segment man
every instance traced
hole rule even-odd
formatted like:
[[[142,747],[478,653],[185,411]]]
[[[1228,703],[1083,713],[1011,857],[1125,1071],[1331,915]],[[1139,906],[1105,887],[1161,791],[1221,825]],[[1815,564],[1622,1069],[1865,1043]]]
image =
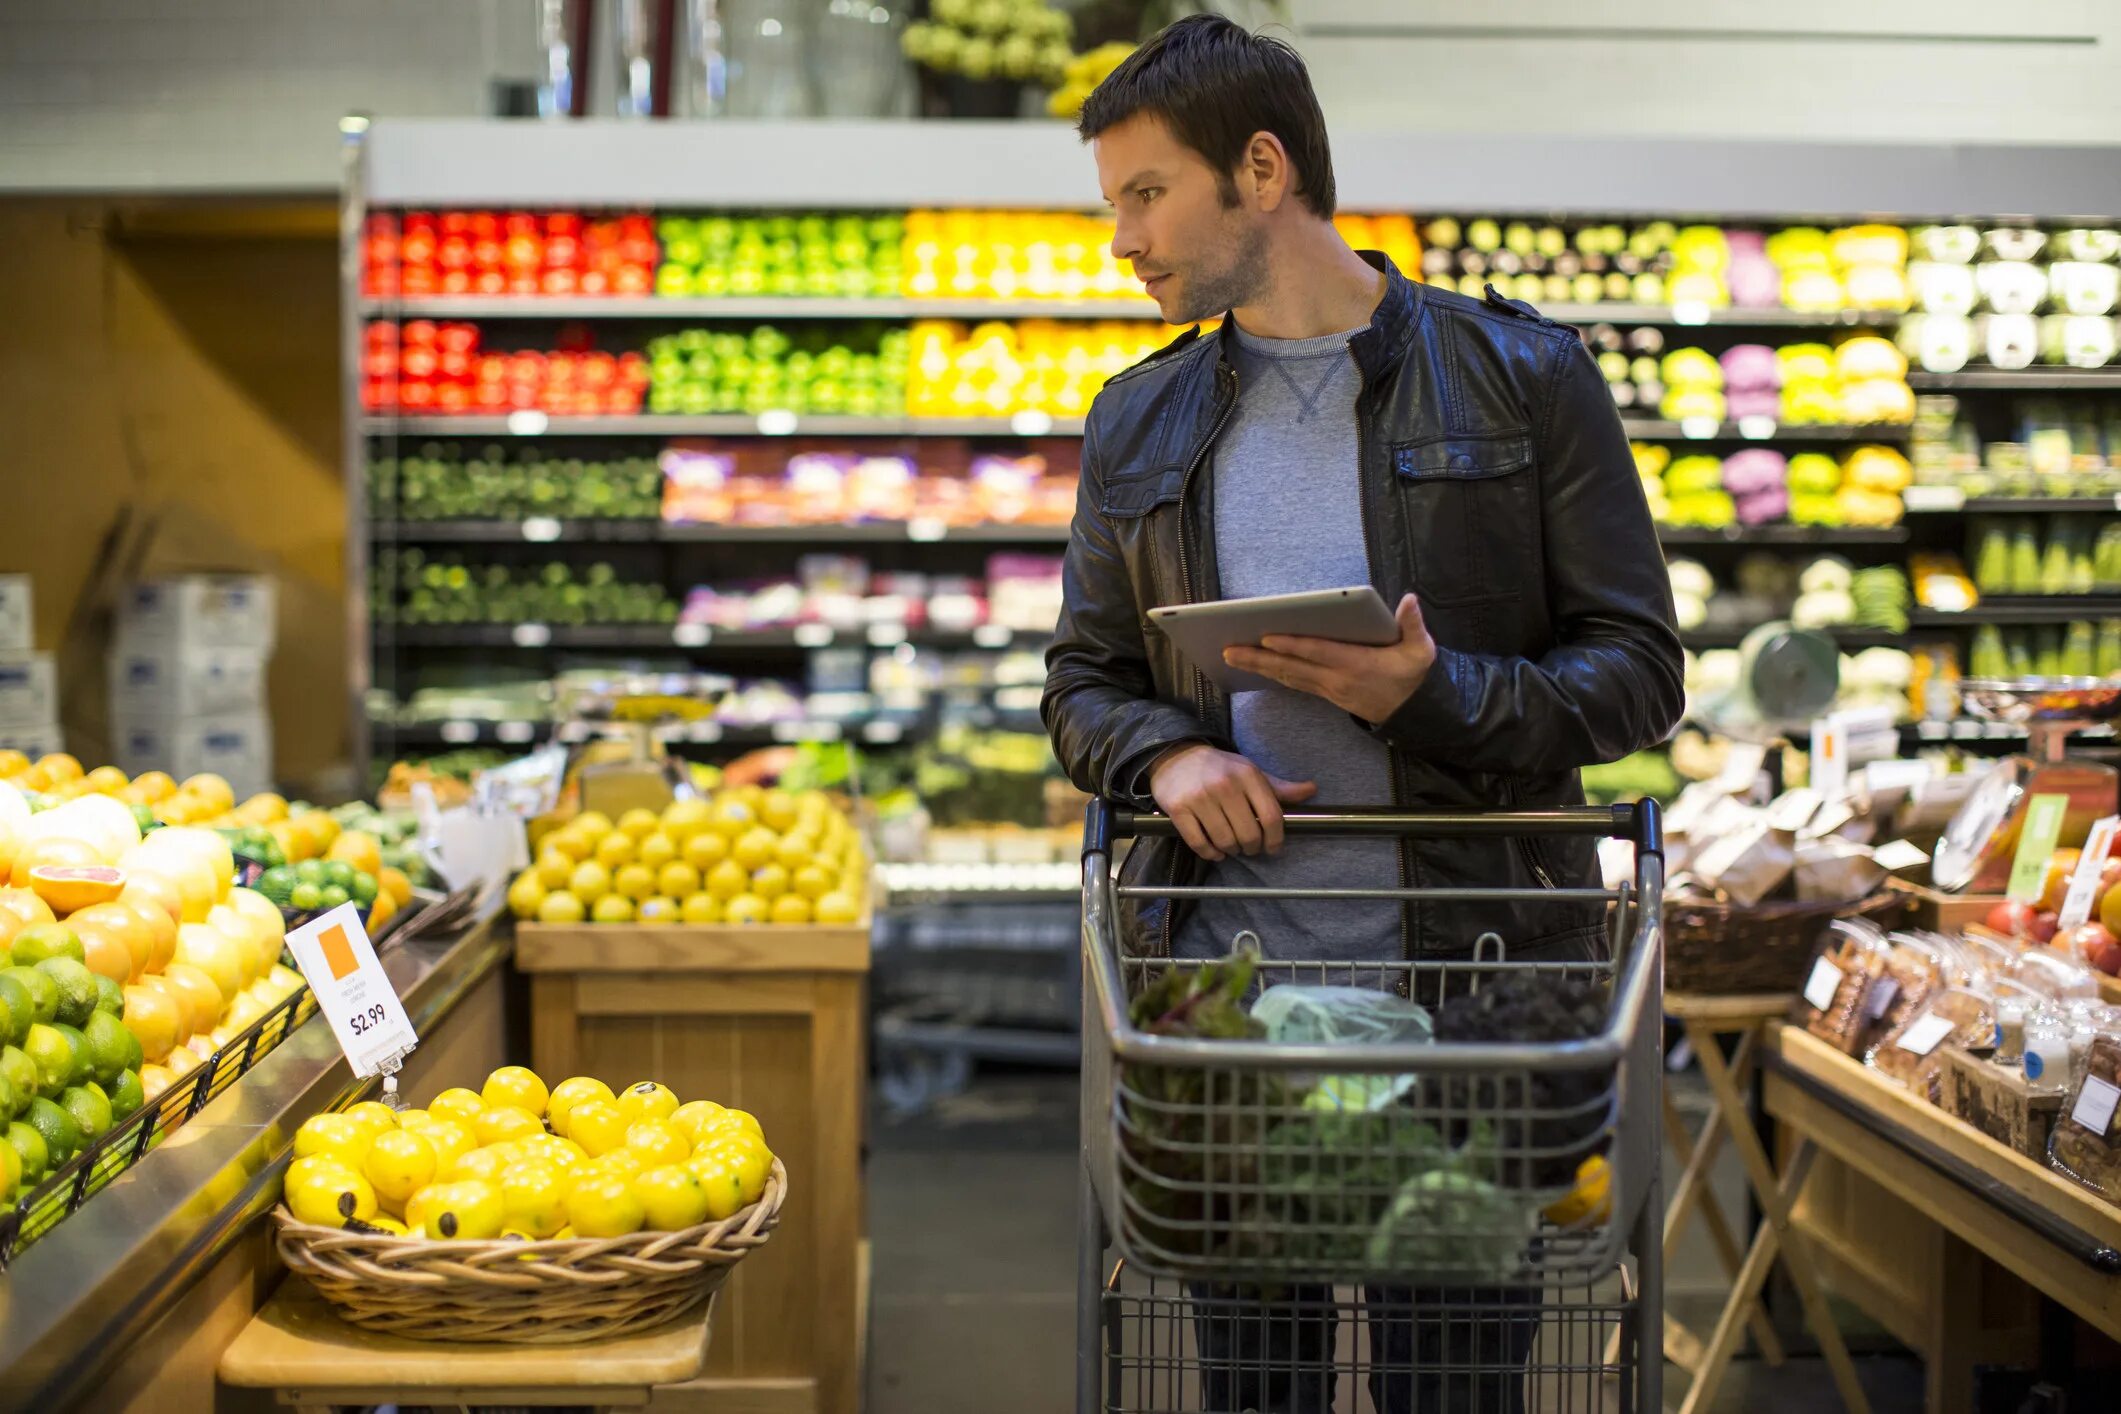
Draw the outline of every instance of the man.
[[[1174,819],[1181,839],[1142,841],[1124,861],[1126,882],[1296,887],[1557,887],[1593,877],[1593,840],[1490,837],[1406,842],[1282,838],[1282,808],[1308,802],[1435,809],[1551,807],[1582,802],[1577,770],[1664,740],[1683,707],[1681,656],[1661,554],[1619,419],[1599,372],[1573,332],[1494,294],[1485,302],[1412,284],[1380,255],[1352,251],[1333,228],[1334,182],[1325,125],[1303,64],[1292,50],[1213,15],[1174,23],[1123,63],[1089,98],[1079,122],[1116,220],[1113,245],[1174,325],[1226,315],[1217,334],[1191,333],[1108,383],[1092,408],[1042,712],[1062,766],[1082,790],[1157,807]],[[1155,899],[1122,906],[1126,946],[1140,954],[1198,958],[1226,953],[1238,929],[1257,932],[1270,959],[1428,960],[1467,956],[1482,932],[1500,934],[1512,959],[1601,957],[1602,916],[1594,905],[1202,902],[1191,910]],[[1152,606],[1364,584],[1397,606],[1400,642],[1380,649],[1293,637],[1230,652],[1227,660],[1280,686],[1226,696],[1145,622]],[[1331,1323],[1202,1318],[1212,1407],[1310,1410],[1330,1383]],[[1519,1408],[1518,1381],[1453,1374],[1372,1387],[1381,1409]],[[1509,1321],[1508,1352],[1436,1347],[1430,1335],[1372,1324],[1386,1363],[1523,1363],[1536,1322]]]

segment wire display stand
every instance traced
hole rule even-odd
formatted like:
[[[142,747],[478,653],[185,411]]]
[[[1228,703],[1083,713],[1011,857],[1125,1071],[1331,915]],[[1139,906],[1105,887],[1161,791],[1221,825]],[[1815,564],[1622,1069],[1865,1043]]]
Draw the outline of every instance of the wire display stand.
[[[1116,839],[1173,832],[1169,820],[1094,803],[1088,818],[1083,878],[1084,1035],[1078,1296],[1079,1414],[1336,1414],[1450,1411],[1649,1411],[1661,1407],[1659,1137],[1662,845],[1656,805],[1464,814],[1373,812],[1287,816],[1288,834],[1418,838],[1562,834],[1623,836],[1636,846],[1635,878],[1623,889],[1386,888],[1285,891],[1119,886],[1110,867]],[[1606,906],[1611,957],[1602,960],[1510,960],[1506,940],[1483,936],[1468,959],[1298,963],[1267,956],[1214,962],[1125,956],[1117,927],[1121,899],[1210,897],[1419,899],[1432,906],[1504,901]],[[1335,1045],[1265,1041],[1253,1026],[1233,1036],[1186,1034],[1132,1013],[1145,992],[1189,1006],[1215,987],[1230,993],[1282,985],[1335,986],[1397,994],[1432,1010],[1496,987],[1523,997],[1549,988],[1598,1013],[1597,1026],[1571,1040],[1424,1040]]]

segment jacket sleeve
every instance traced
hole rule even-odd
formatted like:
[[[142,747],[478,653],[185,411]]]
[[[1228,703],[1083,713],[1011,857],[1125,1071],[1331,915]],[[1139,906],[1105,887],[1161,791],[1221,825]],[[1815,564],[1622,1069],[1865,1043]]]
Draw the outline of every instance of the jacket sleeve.
[[[1683,662],[1664,559],[1617,409],[1588,351],[1571,339],[1558,355],[1535,449],[1541,484],[1546,605],[1558,642],[1539,659],[1471,653],[1442,646],[1423,684],[1376,732],[1398,747],[1426,758],[1497,774],[1542,775],[1614,760],[1667,739],[1684,712]]]
[[[1145,607],[1137,603],[1132,579],[1107,517],[1101,512],[1094,419],[1086,434],[1077,505],[1063,567],[1063,605],[1046,661],[1048,675],[1040,710],[1058,760],[1071,781],[1086,793],[1139,803],[1149,802],[1147,769],[1167,748],[1185,741],[1215,739],[1191,709],[1158,699],[1143,639]]]

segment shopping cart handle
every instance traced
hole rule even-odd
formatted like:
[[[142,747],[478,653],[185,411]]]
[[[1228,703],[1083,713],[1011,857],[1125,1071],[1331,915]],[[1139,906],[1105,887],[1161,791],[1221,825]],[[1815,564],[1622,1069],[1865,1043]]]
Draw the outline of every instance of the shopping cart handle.
[[[1632,839],[1639,852],[1662,855],[1661,814],[1654,800],[1639,803],[1507,811],[1409,811],[1392,808],[1341,808],[1329,811],[1291,812],[1282,817],[1285,834],[1400,836],[1414,838],[1446,838],[1473,835],[1522,835],[1589,834]],[[1167,815],[1115,805],[1098,798],[1086,810],[1084,854],[1109,854],[1115,839],[1175,835],[1176,827]]]

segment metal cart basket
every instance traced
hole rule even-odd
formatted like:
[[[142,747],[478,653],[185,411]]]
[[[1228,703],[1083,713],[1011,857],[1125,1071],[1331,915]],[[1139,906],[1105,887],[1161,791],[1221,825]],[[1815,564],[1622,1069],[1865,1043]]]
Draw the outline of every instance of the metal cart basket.
[[[1503,813],[1364,812],[1286,816],[1287,834],[1424,838],[1590,834],[1630,839],[1637,855],[1633,881],[1620,889],[1384,888],[1281,891],[1116,885],[1111,865],[1115,840],[1174,832],[1168,819],[1095,802],[1088,813],[1083,874],[1084,1017],[1077,1408],[1085,1414],[1551,1411],[1579,1414],[1660,1409],[1661,1260],[1659,1178],[1662,845],[1656,804]],[[1126,956],[1117,925],[1121,898],[1417,899],[1438,907],[1505,901],[1605,905],[1611,956],[1601,960],[1510,960],[1507,940],[1486,934],[1451,961],[1289,962],[1266,955],[1213,961]],[[1269,1040],[1227,1004],[1280,985],[1357,988],[1418,1002],[1444,1037],[1333,1045]],[[1510,1039],[1459,1040],[1468,1007],[1489,1007]],[[1170,1021],[1205,1004],[1221,1006],[1213,1036]]]

